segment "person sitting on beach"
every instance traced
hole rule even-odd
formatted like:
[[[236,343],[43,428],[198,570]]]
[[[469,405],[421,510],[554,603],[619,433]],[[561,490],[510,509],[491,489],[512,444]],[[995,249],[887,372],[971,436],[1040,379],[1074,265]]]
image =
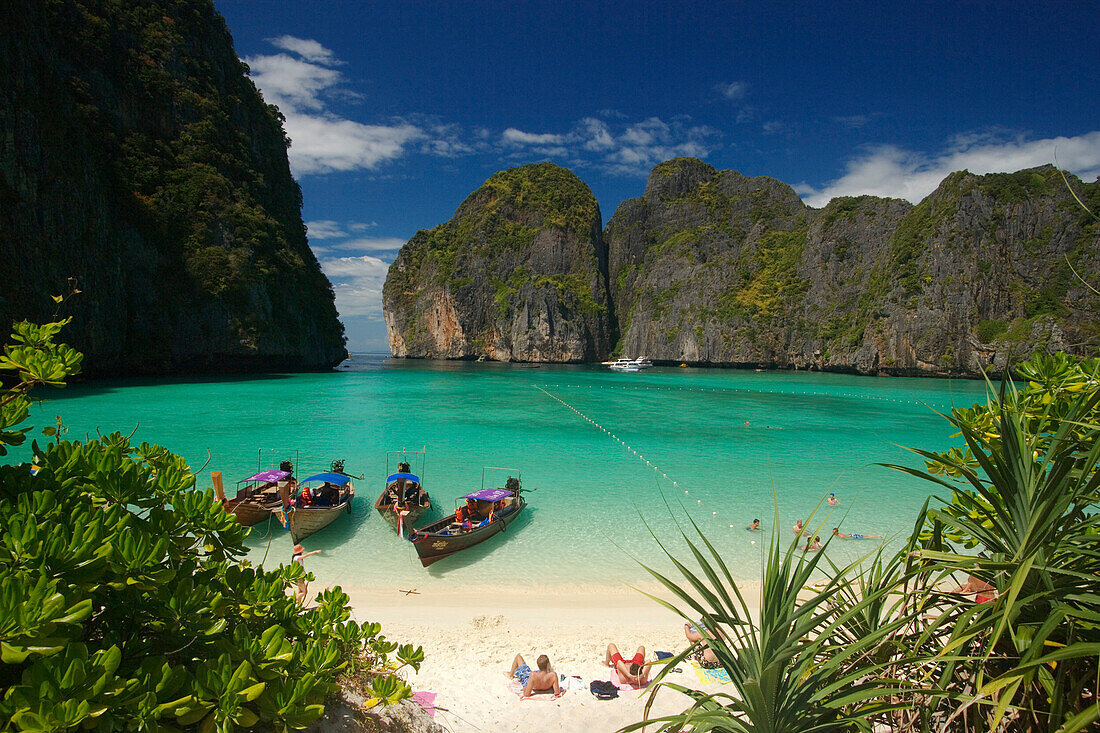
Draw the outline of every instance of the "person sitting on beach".
[[[748,526],[745,529],[749,531],[761,531],[760,522],[759,518],[754,518],[753,522]]]
[[[523,697],[529,697],[536,692],[544,692],[552,690],[555,697],[560,696],[561,692],[557,674],[552,668],[548,657],[544,654],[539,656],[537,660],[538,671],[532,671],[521,655],[517,653],[515,657],[509,674],[523,685]]]
[[[714,652],[708,646],[702,633],[698,625],[691,623],[685,623],[685,635],[688,641],[696,645],[696,649],[688,656],[692,659],[697,662],[702,669],[716,669],[722,666]]]
[[[996,588],[989,583],[973,575],[969,575],[967,581],[949,592],[966,595],[974,594],[976,603],[982,603],[991,601],[995,598],[996,592]]]
[[[816,551],[822,549],[823,545],[820,541],[820,537],[815,535],[812,539],[808,539],[805,547],[803,552]]]
[[[838,528],[833,528],[833,536],[843,539],[851,539],[858,540],[874,538],[881,538],[881,535],[873,534],[847,534],[839,532]]]
[[[605,656],[605,665],[614,667],[621,683],[636,687],[644,687],[648,684],[649,668],[645,663],[645,646],[639,646],[634,656],[625,660],[614,643],[609,643]]]

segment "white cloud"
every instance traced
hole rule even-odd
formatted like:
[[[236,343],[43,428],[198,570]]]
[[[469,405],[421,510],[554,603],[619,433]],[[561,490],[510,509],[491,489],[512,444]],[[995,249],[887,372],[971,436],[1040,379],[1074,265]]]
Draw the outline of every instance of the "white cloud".
[[[398,250],[406,243],[406,239],[394,237],[378,237],[376,238],[360,238],[352,239],[329,246],[333,249],[349,251],[383,251]]]
[[[593,118],[583,118],[579,124],[579,128],[582,134],[587,138],[582,146],[587,150],[592,151],[599,151],[613,148],[615,144],[608,127],[603,121]]]
[[[389,124],[366,124],[340,116],[329,108],[330,100],[354,98],[358,95],[340,87],[344,79],[340,71],[332,67],[341,63],[331,51],[315,40],[281,36],[270,41],[288,53],[254,56],[245,59],[252,71],[251,76],[267,102],[278,105],[286,120],[285,127],[293,143],[288,153],[293,171],[298,175],[318,174],[376,168],[380,163],[402,157],[410,145],[426,138],[425,130],[402,120]]]
[[[557,144],[563,142],[564,136],[555,134],[528,133],[515,128],[507,128],[502,134],[501,138],[504,143],[514,145],[538,145]]]
[[[336,308],[341,317],[365,316],[374,319],[380,319],[382,314],[381,295],[389,264],[378,257],[366,255],[358,257],[323,258],[320,262],[323,271],[333,284],[336,300]]]
[[[409,144],[423,139],[425,133],[416,126],[407,124],[383,125],[368,125],[328,114],[320,115],[301,114],[284,110],[287,130],[293,142],[289,155],[294,172],[299,175],[317,174],[375,168],[381,162],[401,157]]]
[[[331,220],[319,220],[315,221],[305,222],[309,240],[319,240],[346,237],[347,233],[339,222]]]
[[[309,241],[344,238],[349,237],[351,232],[360,233],[377,226],[377,222],[349,222],[343,223],[332,220],[317,220],[306,222]]]
[[[328,49],[316,40],[300,38],[288,35],[284,35],[274,38],[266,39],[273,45],[284,50],[294,53],[309,61],[329,65],[334,65],[342,63],[336,59],[332,51]]]
[[[688,117],[678,117],[669,121],[654,117],[634,122],[606,121],[592,117],[584,117],[565,133],[528,133],[513,127],[506,129],[501,138],[511,151],[509,157],[515,159],[530,158],[531,154],[556,159],[567,165],[596,167],[617,175],[645,176],[654,165],[670,158],[681,156],[703,156],[711,151],[719,135],[717,131],[705,126],[690,126]]]
[[[745,82],[737,81],[731,82],[723,82],[716,85],[715,90],[720,94],[730,100],[738,100],[744,98],[748,90],[748,86]]]
[[[853,129],[861,128],[867,124],[870,119],[868,115],[850,115],[846,116],[836,116],[832,118],[834,122],[848,128]]]
[[[784,122],[775,120],[764,122],[761,127],[762,132],[766,135],[785,134],[791,133],[792,129],[790,125]]]
[[[916,204],[934,190],[949,173],[964,169],[976,174],[1010,172],[1054,162],[1089,182],[1100,174],[1100,130],[1073,137],[1060,137],[1028,141],[1022,135],[1007,141],[1001,133],[984,133],[955,137],[944,151],[930,155],[906,150],[895,146],[885,145],[869,148],[863,155],[848,163],[844,176],[818,189],[803,183],[797,188],[809,206],[821,207],[837,196],[873,195],[906,199]]]
[[[245,59],[250,68],[252,80],[263,93],[265,99],[268,103],[278,105],[285,114],[289,111],[306,110],[321,111],[325,107],[320,94],[338,84],[342,78],[340,71],[281,53],[273,55],[249,57]]]

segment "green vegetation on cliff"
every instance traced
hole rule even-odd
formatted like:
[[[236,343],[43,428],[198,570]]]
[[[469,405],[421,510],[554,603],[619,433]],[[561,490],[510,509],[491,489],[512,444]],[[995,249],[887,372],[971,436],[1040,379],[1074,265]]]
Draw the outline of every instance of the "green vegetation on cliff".
[[[389,332],[397,351],[411,355],[444,354],[452,357],[543,358],[577,361],[582,353],[596,359],[606,347],[609,319],[599,207],[590,189],[570,171],[548,162],[499,171],[466,198],[450,221],[417,233],[400,252],[388,274],[382,294]]]
[[[92,372],[172,371],[255,368],[315,368],[334,365],[345,353],[331,288],[307,244],[301,216],[301,193],[289,170],[281,113],[264,103],[234,51],[227,27],[210,0],[152,0],[143,3],[13,0],[0,13],[5,32],[0,43],[0,135],[10,142],[0,154],[0,246],[10,269],[0,321],[48,316],[51,305],[41,293],[57,291],[69,276],[77,277],[86,296],[76,306],[73,340],[86,354]]]

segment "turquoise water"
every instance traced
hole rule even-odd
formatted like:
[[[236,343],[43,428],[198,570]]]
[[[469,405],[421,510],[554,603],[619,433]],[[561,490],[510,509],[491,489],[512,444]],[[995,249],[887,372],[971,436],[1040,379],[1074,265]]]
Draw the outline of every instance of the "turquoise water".
[[[324,553],[308,562],[324,583],[418,587],[499,584],[598,584],[642,581],[646,576],[634,558],[667,567],[650,532],[677,549],[677,529],[690,514],[720,548],[738,577],[759,577],[759,551],[767,536],[742,529],[757,516],[770,531],[776,509],[786,538],[795,519],[807,516],[829,491],[842,502],[825,518],[826,506],[813,521],[851,533],[906,534],[933,485],[873,464],[877,462],[920,464],[902,445],[941,450],[953,444],[949,427],[935,412],[981,399],[981,382],[868,378],[811,373],[660,368],[624,375],[598,367],[545,366],[528,370],[517,365],[408,361],[360,355],[334,373],[205,380],[113,381],[38,393],[50,397],[34,409],[33,423],[45,427],[58,414],[70,428],[69,437],[136,428],[135,439],[163,444],[188,459],[199,475],[200,486],[209,486],[209,470],[222,470],[228,490],[257,469],[259,448],[280,450],[266,455],[262,468],[274,467],[278,455],[298,455],[298,477],[326,469],[333,458],[345,458],[348,472],[361,475],[353,513],[303,543]],[[527,516],[485,544],[423,569],[411,545],[399,538],[369,506],[382,488],[388,449],[428,449],[423,480],[437,505],[453,509],[453,498],[481,485],[482,466],[517,467],[530,494]],[[249,541],[254,559],[288,560],[291,542],[273,522],[254,529]],[[828,552],[836,561],[852,559],[872,546],[867,541],[833,543]]]

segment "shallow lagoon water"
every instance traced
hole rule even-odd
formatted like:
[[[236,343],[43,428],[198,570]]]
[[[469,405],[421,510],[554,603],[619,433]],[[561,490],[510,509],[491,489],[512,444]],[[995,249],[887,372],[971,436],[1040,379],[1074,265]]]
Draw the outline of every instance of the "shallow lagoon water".
[[[38,393],[47,398],[31,413],[34,424],[45,427],[59,414],[74,437],[116,430],[136,432],[134,439],[160,443],[183,455],[198,472],[200,486],[209,486],[209,470],[222,470],[230,494],[236,481],[256,471],[260,449],[280,449],[265,454],[263,469],[296,452],[299,477],[327,469],[331,459],[344,458],[348,472],[361,475],[352,513],[303,543],[324,553],[307,561],[323,582],[363,587],[528,586],[597,585],[644,582],[648,577],[637,560],[668,569],[653,534],[676,552],[684,552],[676,532],[693,518],[717,546],[738,578],[757,579],[766,535],[742,529],[756,516],[770,532],[777,522],[785,540],[794,521],[821,506],[812,523],[847,532],[901,537],[912,529],[915,514],[934,486],[875,463],[921,464],[903,445],[939,450],[953,445],[950,426],[935,413],[982,399],[983,382],[882,378],[796,372],[661,368],[625,375],[597,367],[409,361],[360,354],[333,373],[212,379],[107,381]],[[483,466],[516,467],[530,493],[527,515],[487,543],[423,569],[413,550],[370,508],[385,480],[387,450],[427,448],[423,478],[436,506],[453,509],[455,497],[480,486]],[[249,542],[254,560],[286,561],[290,554],[290,537],[274,522],[254,528]],[[839,563],[873,550],[874,542],[833,542],[828,554]],[[827,508],[822,499],[834,491],[841,505]],[[25,449],[9,457],[24,460]]]

